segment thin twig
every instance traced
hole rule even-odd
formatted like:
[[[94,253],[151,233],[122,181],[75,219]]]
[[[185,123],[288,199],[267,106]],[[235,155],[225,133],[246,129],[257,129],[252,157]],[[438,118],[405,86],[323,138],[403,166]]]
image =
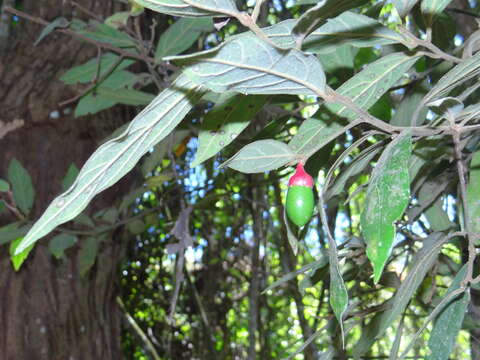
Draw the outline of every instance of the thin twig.
[[[266,0],[256,0],[255,6],[251,16],[252,20],[256,23],[258,19],[258,17],[260,13],[261,7]]]

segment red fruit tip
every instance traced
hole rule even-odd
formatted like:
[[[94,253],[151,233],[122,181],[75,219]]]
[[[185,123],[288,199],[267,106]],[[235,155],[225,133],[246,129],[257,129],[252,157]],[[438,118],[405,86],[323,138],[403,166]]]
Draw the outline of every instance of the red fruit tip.
[[[300,161],[297,165],[296,171],[292,177],[289,180],[288,186],[300,186],[313,187],[313,179],[309,174],[305,172],[303,164]]]

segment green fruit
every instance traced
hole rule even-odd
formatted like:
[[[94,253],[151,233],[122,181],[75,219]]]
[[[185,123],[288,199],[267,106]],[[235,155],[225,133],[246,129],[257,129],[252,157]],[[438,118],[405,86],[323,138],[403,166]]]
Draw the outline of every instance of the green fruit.
[[[295,224],[300,227],[305,225],[309,221],[313,214],[314,208],[314,196],[312,187],[304,186],[290,186],[287,193],[286,204],[286,212],[289,219]]]

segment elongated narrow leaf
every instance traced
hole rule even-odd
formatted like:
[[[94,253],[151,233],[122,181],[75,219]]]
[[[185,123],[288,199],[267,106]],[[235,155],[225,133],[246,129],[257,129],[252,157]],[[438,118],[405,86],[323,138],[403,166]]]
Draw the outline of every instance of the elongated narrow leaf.
[[[294,255],[296,256],[298,253],[299,242],[297,238],[291,228],[289,222],[285,208],[284,207],[283,216],[283,221],[284,221],[287,233],[287,239]]]
[[[69,26],[69,24],[68,20],[63,17],[58,17],[46,26],[44,28],[37,39],[34,44],[34,46],[36,46],[47,36],[56,29],[59,28],[64,28]]]
[[[410,192],[410,181],[408,167],[412,149],[410,132],[405,131],[389,144],[381,156],[373,172],[367,191],[364,210],[361,215],[361,225],[367,248],[367,256],[374,267],[374,282],[378,283],[386,263],[392,251],[395,234],[394,222],[401,217],[409,202]]]
[[[94,21],[89,22],[89,24],[82,23],[78,19],[75,25],[71,27],[75,31],[84,36],[92,39],[98,42],[111,44],[116,47],[125,48],[135,48],[136,44],[126,33],[116,29],[108,25]]]
[[[227,97],[224,101],[217,103],[215,107],[206,115],[200,131],[198,148],[195,160],[191,166],[194,167],[218,153],[222,149],[233,141],[248,125],[255,115],[262,107],[266,103],[267,97],[263,96],[247,96],[238,94],[236,95]]]
[[[155,58],[159,60],[166,56],[176,55],[190,48],[198,38],[202,32],[207,32],[213,30],[213,24],[211,18],[182,18],[178,20],[165,31],[161,35],[156,49]]]
[[[319,118],[315,117],[309,118],[304,121],[298,131],[289,143],[290,148],[298,154],[309,156],[313,154],[334,139],[344,133],[345,127],[339,122],[335,121],[336,119],[328,116],[328,114],[320,113]]]
[[[194,64],[185,69],[184,73],[193,81],[198,84],[203,84],[213,91],[217,92],[234,91],[246,94],[295,94],[314,95],[318,96],[324,93],[325,85],[325,76],[320,63],[315,56],[293,49],[282,51],[266,43],[251,33],[243,33],[220,46],[214,50],[210,50],[183,58],[173,57],[167,59],[179,62],[181,64]]]
[[[26,215],[28,215],[33,205],[34,201],[35,193],[33,185],[32,180],[28,172],[17,159],[13,158],[9,164],[8,173],[8,179],[11,184],[15,203],[22,212]]]
[[[298,20],[293,30],[293,34],[295,38],[301,40],[316,28],[324,24],[327,19],[335,17],[347,10],[360,6],[367,2],[366,0],[327,0],[319,2],[313,7],[306,11]]]
[[[154,11],[174,16],[188,17],[211,16],[220,16],[225,13],[223,11],[237,12],[235,4],[232,0],[217,0],[191,1],[187,2],[182,0],[135,0],[136,3]],[[207,6],[210,10],[206,10],[194,6],[195,2],[201,5]]]
[[[57,197],[50,205],[19,245],[16,251],[20,252],[46,235],[55,227],[73,218],[83,210],[95,195],[109,187],[115,183],[134,167],[141,157],[157,143],[169,134],[184,117],[202,94],[198,87],[193,86],[191,82],[183,77],[179,77],[171,87],[163,91],[155,100],[133,119],[124,133],[100,146],[87,161],[81,170],[75,182],[68,191]]]
[[[470,292],[468,288],[464,293],[460,294],[449,303],[446,306],[438,316],[433,327],[428,344],[431,353],[425,360],[448,360],[454,348],[468,305],[470,302]],[[467,270],[467,265],[464,265],[455,277],[445,296],[447,296],[452,292],[460,288],[461,283],[465,278]]]
[[[343,279],[341,273],[337,255],[336,252],[329,248],[330,257],[329,255],[330,267],[330,304],[333,310],[342,330],[342,337],[344,336],[343,331],[343,318],[344,314],[347,309],[348,305],[348,293]],[[329,246],[332,246],[331,242]]]
[[[132,89],[121,88],[117,89],[113,89],[106,87],[99,87],[97,90],[97,96],[110,100],[116,104],[118,103],[122,104],[138,106],[139,105],[146,105],[153,101],[155,96],[149,93],[136,90]]]
[[[423,105],[446,96],[456,87],[480,74],[480,53],[476,53],[475,55],[461,62],[444,75],[428,93],[425,97],[423,103]]]
[[[404,16],[408,14],[418,1],[419,0],[392,0],[392,1],[400,16],[404,17]]]
[[[467,205],[469,212],[469,231],[473,234],[480,234],[480,151],[477,151],[474,155],[470,165],[470,178],[469,183],[467,189]]]
[[[392,53],[370,64],[363,70],[359,73],[340,86],[336,91],[342,95],[347,96],[361,108],[367,110],[381,98],[406,72],[418,59],[418,57],[406,55],[402,53]],[[334,104],[328,104],[327,108],[338,116],[345,117],[351,120],[355,119],[357,116],[354,112],[342,105]]]
[[[412,263],[407,276],[394,296],[391,309],[384,312],[381,318],[376,337],[379,338],[405,310],[413,295],[421,283],[435,261],[445,241],[448,237],[441,238],[442,233],[434,233],[424,240],[422,249],[414,256]]]
[[[98,251],[99,243],[100,240],[94,237],[89,237],[83,241],[82,246],[80,251],[79,260],[79,274],[83,277],[87,274],[91,267],[95,264]]]
[[[287,144],[274,140],[260,140],[249,144],[244,147],[236,154],[231,158],[225,162],[222,166],[227,166],[238,171],[245,173],[258,173],[276,169],[294,160],[296,155]]]
[[[330,52],[335,48],[343,44],[347,44],[356,47],[369,47],[379,45],[384,45],[398,43],[406,43],[402,35],[386,27],[377,21],[367,16],[348,11],[335,18],[327,20],[327,23],[314,31],[304,40],[303,46],[306,50],[324,53]]]

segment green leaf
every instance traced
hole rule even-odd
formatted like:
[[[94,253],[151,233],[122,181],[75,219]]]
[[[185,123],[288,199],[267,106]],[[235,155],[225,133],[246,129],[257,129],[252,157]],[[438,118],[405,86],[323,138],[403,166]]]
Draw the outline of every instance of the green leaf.
[[[191,0],[187,1],[179,0],[135,0],[135,2],[145,7],[157,12],[167,14],[167,15],[188,17],[209,16],[220,16],[226,12],[235,13],[238,11],[233,0],[209,0],[195,1]],[[208,7],[208,10],[196,7],[195,4],[199,4]]]
[[[333,73],[340,72],[349,73],[345,70],[354,69],[354,61],[356,50],[349,43],[344,45],[340,45],[335,47],[333,51],[326,53],[322,53],[318,54],[318,58],[322,64],[323,68],[326,73]]]
[[[62,187],[65,192],[74,182],[78,175],[79,171],[79,170],[73,162],[69,167],[67,171],[67,173],[62,181]]]
[[[297,41],[302,41],[305,36],[312,32],[316,28],[324,24],[327,19],[335,17],[347,10],[361,6],[369,0],[323,0],[325,1],[320,1],[314,6],[301,15],[293,29],[293,34]]]
[[[458,334],[461,328],[464,317],[467,311],[468,304],[470,303],[470,292],[468,288],[466,291],[459,295],[450,302],[448,304],[437,317],[430,335],[428,345],[431,353],[425,360],[448,360],[454,348]],[[452,292],[460,288],[462,281],[466,278],[467,266],[465,264],[455,277],[445,296],[447,296]]]
[[[198,140],[199,144],[195,159],[191,166],[194,167],[213,156],[230,143],[248,126],[250,122],[267,101],[267,97],[263,96],[247,96],[240,94],[235,95],[229,94],[224,100],[217,103],[208,113],[205,117],[201,127]]]
[[[35,224],[19,246],[20,252],[46,235],[57,226],[75,217],[86,207],[95,195],[106,189],[115,183],[134,167],[141,157],[157,143],[167,136],[180,122],[192,107],[202,96],[200,89],[183,77],[179,77],[172,86],[158,95],[155,100],[133,119],[124,133],[100,146],[87,161],[81,170],[74,184],[64,193],[56,198],[49,206],[42,216]]]
[[[434,233],[424,240],[422,249],[416,253],[412,261],[412,265],[410,268],[407,276],[394,296],[391,309],[384,312],[379,323],[376,338],[380,338],[386,330],[404,311],[418,287],[422,282],[425,276],[437,258],[443,245],[448,238],[448,237],[441,233]]]
[[[95,21],[91,21],[88,25],[80,26],[77,23],[75,31],[80,34],[98,42],[111,44],[116,47],[125,48],[134,48],[137,44],[127,34],[114,28],[114,27]]]
[[[333,19],[330,19],[327,23],[310,34],[304,41],[303,46],[306,50],[311,51],[324,53],[329,52],[343,44],[347,44],[359,48],[399,43],[403,43],[406,41],[402,35],[384,26],[379,22],[369,17],[353,12],[346,12]]]
[[[146,105],[153,101],[155,96],[149,93],[144,92],[132,89],[121,88],[115,89],[108,88],[108,87],[101,86],[97,88],[97,96],[111,101],[115,104],[121,104],[137,106],[138,105]]]
[[[299,246],[297,237],[296,237],[291,228],[289,222],[285,208],[284,207],[283,217],[283,221],[284,221],[287,233],[287,239],[294,255],[296,256],[298,253],[298,246]]]
[[[113,65],[119,61],[120,57],[112,53],[106,53],[101,57],[99,61],[95,58],[82,65],[77,66],[72,68],[62,75],[60,79],[62,81],[66,84],[71,85],[78,83],[89,83],[95,78],[98,72],[98,78],[102,78],[107,72],[111,70]],[[129,59],[124,59],[116,66],[115,70],[118,71],[127,67],[134,63],[134,61]]]
[[[344,314],[347,309],[348,305],[348,293],[343,279],[341,273],[337,255],[335,250],[329,249],[330,273],[330,285],[329,289],[330,293],[330,304],[340,325],[342,332],[342,337],[344,336],[343,331],[343,318]],[[332,243],[329,244],[332,246]]]
[[[325,76],[320,63],[314,55],[304,53],[295,49],[281,51],[260,39],[252,33],[244,33],[225,42],[217,48],[188,56],[166,58],[172,61],[176,61],[182,64],[194,64],[183,71],[195,83],[204,85],[213,91],[217,92],[234,91],[246,94],[291,94],[316,95],[323,94],[325,89]]]
[[[345,132],[345,127],[334,118],[323,112],[320,112],[319,118],[314,117],[304,120],[298,131],[289,143],[289,147],[298,154],[304,155],[308,157],[313,154],[333,140]]]
[[[427,92],[420,88],[414,88],[413,91],[409,91],[407,92],[398,106],[395,110],[395,112],[390,122],[390,124],[397,126],[404,126],[406,127],[411,125],[411,122],[414,115],[415,111],[421,102],[426,93]],[[428,110],[427,108],[424,108],[422,112],[417,117],[415,126],[421,125],[424,121],[426,117]]]
[[[381,98],[406,72],[418,59],[418,57],[406,55],[402,53],[392,53],[377,60],[369,65],[363,70],[351,78],[339,87],[336,91],[340,94],[348,97],[361,108],[367,110]],[[345,117],[350,120],[354,120],[358,117],[356,113],[342,105],[333,103],[326,105],[327,109],[341,117]]]
[[[468,228],[470,233],[475,234],[480,234],[480,150],[474,153],[470,166],[470,179],[467,188],[467,206],[469,213],[469,221]]]
[[[73,246],[77,241],[77,236],[69,234],[62,233],[62,234],[56,236],[52,238],[49,242],[48,248],[50,252],[55,258],[60,259],[65,256],[64,251]]]
[[[26,233],[27,233],[31,226],[27,225],[26,225],[19,227],[22,224],[19,222],[14,222],[16,223],[12,223],[0,228],[0,245],[2,245],[10,242],[18,238],[24,237]]]
[[[367,256],[374,267],[374,282],[378,283],[386,263],[392,251],[395,234],[394,222],[401,217],[409,202],[410,192],[410,179],[408,169],[412,148],[410,131],[404,131],[386,147],[374,169],[368,186],[365,203],[365,207],[362,213],[360,222],[367,247]]]
[[[69,26],[69,21],[63,17],[58,17],[46,26],[43,29],[36,41],[35,40],[34,46],[37,46],[42,40],[43,39],[56,29],[59,28],[65,28]]]
[[[0,179],[0,192],[6,192],[10,190],[10,184],[6,181],[2,179]]]
[[[8,170],[8,179],[12,187],[14,200],[19,209],[24,213],[22,214],[28,215],[32,208],[34,201],[35,193],[31,178],[28,172],[21,164],[17,159],[13,158],[10,162]]]
[[[428,104],[428,103],[446,96],[455,88],[465,82],[479,75],[480,73],[480,53],[476,53],[475,55],[462,61],[461,63],[457,65],[445,74],[428,93],[423,100],[423,104]]]
[[[392,0],[392,1],[400,16],[402,17],[406,16],[415,5],[418,1],[419,0]]]
[[[178,20],[165,31],[161,35],[159,39],[154,58],[160,61],[165,56],[177,55],[190,48],[200,36],[202,32],[209,32],[213,30],[213,21],[209,18],[182,18]]]
[[[88,237],[82,242],[81,247],[79,258],[79,272],[82,278],[84,277],[95,263],[98,251],[99,243],[99,239],[92,237]]]
[[[245,146],[236,154],[220,166],[227,166],[238,171],[245,173],[258,173],[276,169],[292,161],[296,158],[296,154],[291,150],[289,146],[282,142],[274,140],[259,140]]]
[[[105,24],[113,28],[118,29],[122,28],[127,26],[128,20],[131,15],[131,13],[127,11],[125,12],[117,12],[105,19]]]
[[[33,248],[33,245],[28,247],[24,249],[20,252],[17,251],[18,247],[21,242],[23,238],[19,237],[10,244],[9,251],[10,257],[13,267],[15,271],[18,271],[28,256],[30,252]]]
[[[421,6],[421,10],[424,15],[425,15],[427,23],[430,25],[433,23],[433,18],[437,15],[441,13],[452,0],[422,0]]]

